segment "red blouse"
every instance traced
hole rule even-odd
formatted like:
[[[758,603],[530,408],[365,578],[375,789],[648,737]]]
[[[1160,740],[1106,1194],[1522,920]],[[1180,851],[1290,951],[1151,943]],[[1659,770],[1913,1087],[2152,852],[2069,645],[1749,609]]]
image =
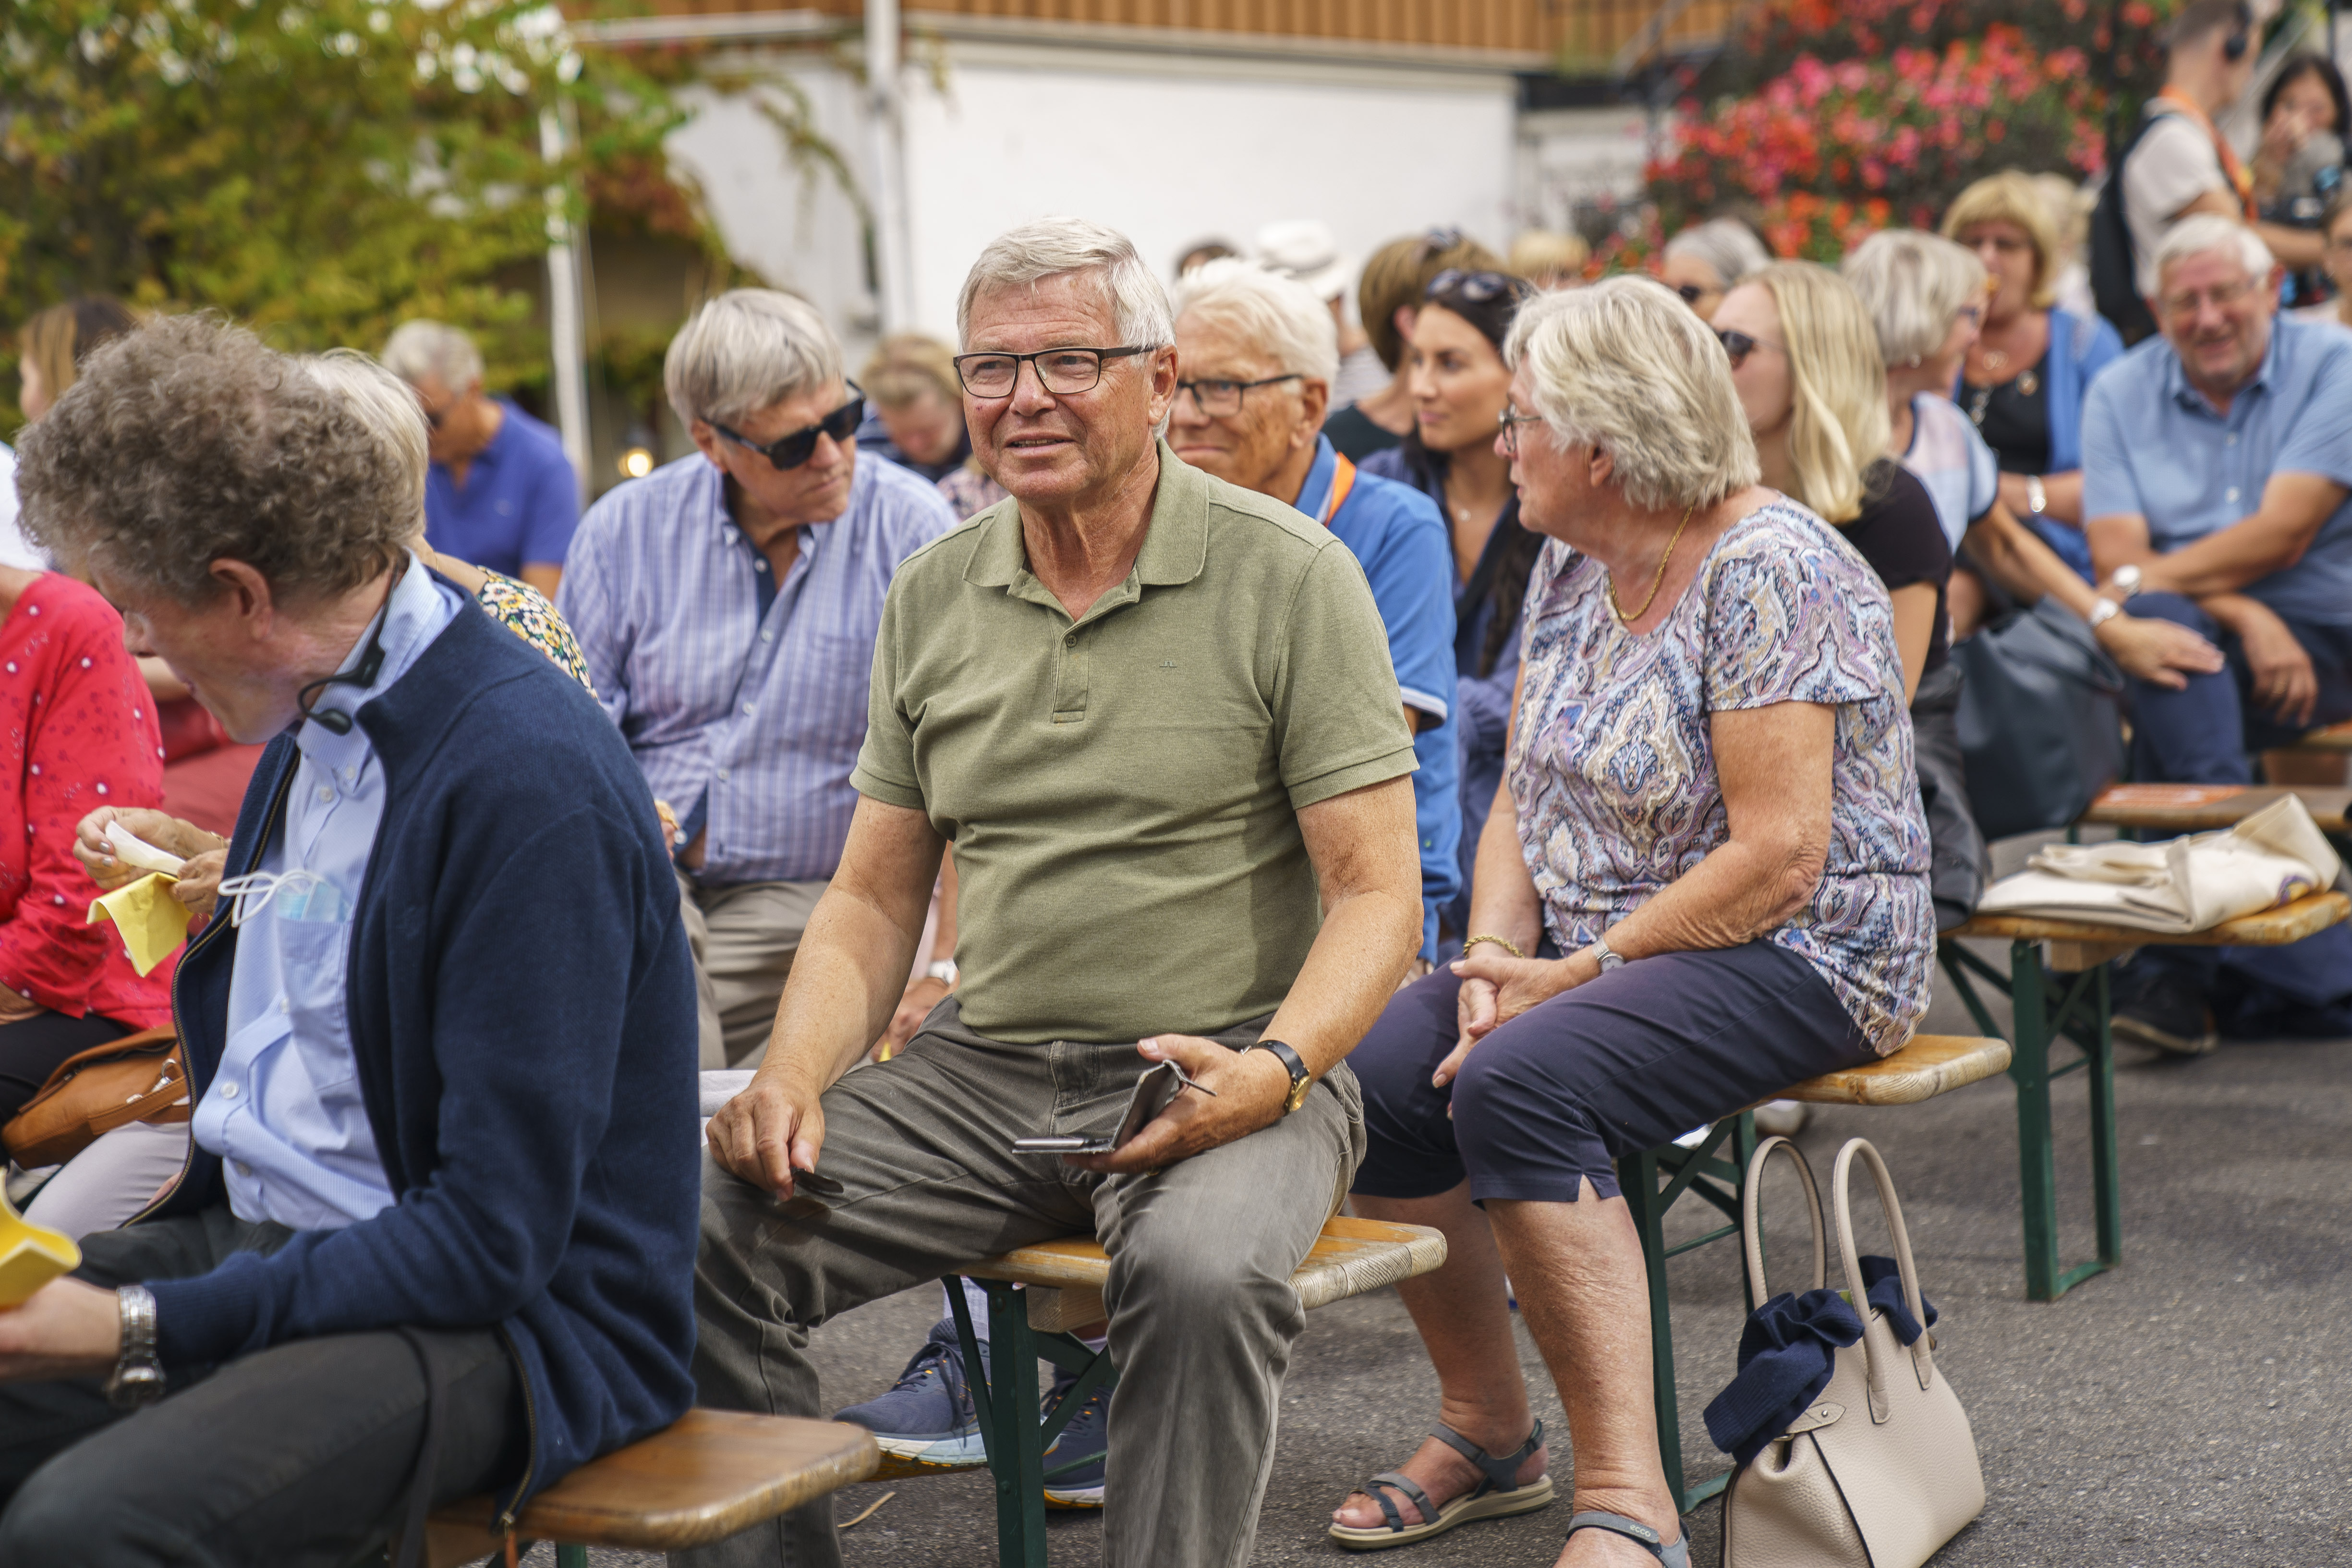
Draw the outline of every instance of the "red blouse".
[[[124,642],[121,616],[95,590],[62,574],[46,574],[31,584],[0,626],[0,983],[47,1008],[73,1016],[93,1014],[141,1028],[170,1023],[170,985],[177,954],[145,977],[138,976],[111,922],[86,923],[87,910],[99,890],[71,850],[79,819],[101,805],[161,806],[163,749],[153,700]]]

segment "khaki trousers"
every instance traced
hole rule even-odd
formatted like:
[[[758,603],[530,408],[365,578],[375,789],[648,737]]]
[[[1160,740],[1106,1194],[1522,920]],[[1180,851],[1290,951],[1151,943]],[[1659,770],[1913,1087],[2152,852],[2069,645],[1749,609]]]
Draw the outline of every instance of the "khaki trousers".
[[[1110,1131],[1146,1063],[1131,1043],[1004,1045],[965,1029],[950,996],[898,1057],[848,1072],[823,1099],[826,1132],[817,1168],[845,1187],[841,1196],[784,1204],[706,1163],[697,1292],[699,1334],[694,1366],[700,1405],[811,1417],[831,1410],[805,1353],[811,1331],[843,1310],[933,1280],[956,1264],[1059,1236],[1093,1231],[1108,1252],[1108,1345],[1120,1375],[1109,1409],[1104,1556],[1108,1568],[1238,1568],[1248,1563],[1273,1456],[1281,1388],[1304,1314],[1287,1281],[1343,1197],[1365,1148],[1360,1094],[1344,1064],[1324,1077],[1297,1111],[1251,1135],[1150,1174],[1103,1177],[1008,1148],[1018,1135]],[[677,1568],[835,1568],[842,1561],[828,1499],[706,1548],[672,1556]],[[1236,1049],[1259,1037],[1258,1024],[1219,1037]],[[831,1390],[843,1405],[879,1390]]]
[[[809,918],[828,884],[824,880],[756,882],[719,888],[700,887],[681,869],[678,874],[684,920],[696,970],[700,1069],[715,1070],[740,1064],[754,1066],[769,1037],[780,998]]]

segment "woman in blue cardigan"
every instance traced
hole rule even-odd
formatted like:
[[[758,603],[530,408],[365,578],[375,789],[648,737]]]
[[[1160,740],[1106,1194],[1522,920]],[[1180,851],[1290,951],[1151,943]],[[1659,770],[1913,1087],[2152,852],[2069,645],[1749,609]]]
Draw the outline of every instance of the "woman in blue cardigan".
[[[1978,254],[1992,281],[1978,341],[1968,353],[1952,395],[2000,461],[2000,499],[2087,581],[2093,574],[2081,510],[2081,410],[2091,380],[2124,351],[2120,336],[2104,318],[2080,318],[2053,305],[2060,263],[2056,231],[2043,197],[2029,176],[2011,169],[1979,181],[1963,191],[1946,213],[1942,233]]]

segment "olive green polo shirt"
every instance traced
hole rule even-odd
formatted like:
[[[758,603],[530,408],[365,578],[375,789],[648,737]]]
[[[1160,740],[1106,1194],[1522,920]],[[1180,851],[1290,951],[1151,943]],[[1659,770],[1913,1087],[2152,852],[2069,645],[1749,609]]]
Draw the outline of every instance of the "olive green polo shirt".
[[[876,644],[867,736],[851,783],[871,799],[922,812],[953,846],[959,882],[959,995],[966,1026],[1006,1043],[1129,1040],[1161,1032],[1212,1034],[1274,1011],[1297,976],[1319,926],[1318,889],[1296,816],[1300,807],[1412,772],[1415,763],[1381,622],[1361,570],[1344,544],[1290,508],[1189,468],[1162,443],[1150,523],[1131,573],[1075,623],[1028,568],[1017,502],[1002,501],[907,559],[890,585]]]

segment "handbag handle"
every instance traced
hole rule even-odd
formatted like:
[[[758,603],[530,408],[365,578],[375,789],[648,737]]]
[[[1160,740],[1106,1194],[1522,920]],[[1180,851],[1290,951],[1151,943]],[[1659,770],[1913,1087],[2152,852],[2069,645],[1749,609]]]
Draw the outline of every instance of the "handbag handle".
[[[1744,1251],[1751,1303],[1759,1306],[1767,1300],[1767,1286],[1759,1219],[1760,1179],[1768,1158],[1777,1149],[1785,1149],[1805,1191],[1812,1243],[1812,1262],[1810,1289],[1822,1289],[1826,1282],[1826,1238],[1821,1201],[1813,1174],[1801,1149],[1786,1137],[1772,1136],[1759,1144],[1750,1158],[1742,1188],[1742,1226]]]
[[[1867,1141],[1859,1137],[1850,1140],[1838,1154],[1832,1177],[1841,1262],[1850,1299],[1857,1315],[1868,1325],[1870,1311],[1854,1241],[1850,1203],[1850,1174],[1856,1154],[1862,1155],[1873,1179],[1890,1231],[1905,1305],[1923,1330],[1909,1350],[1922,1390],[1933,1383],[1928,1336],[1925,1331],[1925,1312],[1909,1238],[1891,1177],[1878,1151]],[[1863,1339],[1874,1421],[1885,1421],[1890,1412],[1885,1400],[1883,1371],[1870,1352],[1870,1336],[1866,1331]]]

